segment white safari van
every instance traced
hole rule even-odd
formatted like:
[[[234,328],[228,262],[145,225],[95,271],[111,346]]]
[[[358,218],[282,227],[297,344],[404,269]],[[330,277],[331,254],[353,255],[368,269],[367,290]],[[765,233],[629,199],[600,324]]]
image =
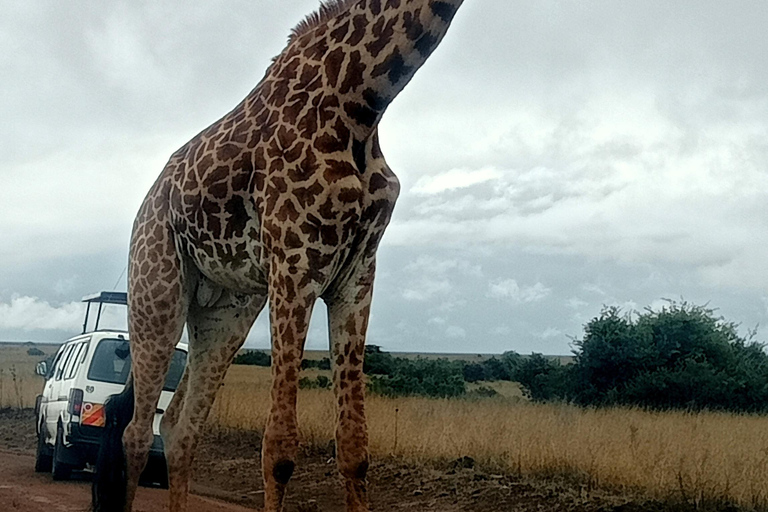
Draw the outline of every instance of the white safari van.
[[[83,334],[65,341],[52,360],[38,363],[37,373],[45,378],[44,388],[36,403],[36,411],[38,440],[35,470],[39,472],[51,471],[55,480],[67,479],[73,470],[82,469],[96,461],[102,428],[105,422],[104,403],[112,395],[122,391],[130,372],[131,360],[127,333],[123,331],[97,329],[103,304],[126,304],[126,293],[103,292],[83,299],[88,305]],[[181,378],[187,358],[187,345],[179,344],[176,348],[159,402],[154,424],[155,437],[145,477],[165,485],[165,463],[159,429],[159,422]],[[95,329],[86,333],[90,306],[94,303],[100,304]]]

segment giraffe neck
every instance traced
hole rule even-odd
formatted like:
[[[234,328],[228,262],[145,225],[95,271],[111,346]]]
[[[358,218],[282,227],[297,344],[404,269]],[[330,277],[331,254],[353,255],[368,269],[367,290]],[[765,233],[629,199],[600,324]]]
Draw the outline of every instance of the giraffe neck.
[[[325,86],[339,97],[342,116],[346,117],[357,139],[365,139],[372,133],[387,107],[409,82],[444,37],[455,14],[464,0],[362,0],[303,34],[296,34],[291,42],[311,51],[316,48],[319,59],[323,61],[322,72],[325,76]]]

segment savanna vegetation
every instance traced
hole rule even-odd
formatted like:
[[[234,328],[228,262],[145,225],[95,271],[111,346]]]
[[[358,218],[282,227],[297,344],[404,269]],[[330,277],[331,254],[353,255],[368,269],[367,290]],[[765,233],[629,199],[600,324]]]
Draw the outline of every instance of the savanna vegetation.
[[[525,356],[510,352],[494,357],[470,357],[464,360],[393,356],[372,345],[367,349],[365,363],[369,392],[366,406],[372,454],[377,457],[394,457],[417,463],[454,460],[466,456],[494,471],[547,477],[564,476],[581,483],[585,490],[599,486],[643,492],[653,498],[684,502],[694,508],[768,510],[768,390],[768,357],[752,332],[741,338],[736,326],[718,317],[708,308],[673,302],[661,310],[627,313],[608,307],[586,325],[582,338],[573,340],[575,356],[571,365],[537,354]],[[211,427],[240,430],[262,430],[267,418],[270,386],[269,353],[250,350],[238,356],[215,403],[210,417]],[[333,439],[334,407],[329,358],[315,354],[304,361],[299,396],[299,422],[304,445],[325,447]],[[32,387],[22,404],[29,407],[41,385],[32,374],[33,360],[13,365],[17,383],[21,374],[32,377],[22,385],[13,383],[8,362],[0,364],[4,378],[0,404],[14,406],[14,387]],[[31,357],[21,351],[15,357]]]

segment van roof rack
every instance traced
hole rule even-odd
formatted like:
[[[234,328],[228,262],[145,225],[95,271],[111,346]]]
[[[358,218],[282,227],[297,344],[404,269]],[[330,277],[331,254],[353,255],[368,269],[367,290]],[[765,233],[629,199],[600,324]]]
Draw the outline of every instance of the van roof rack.
[[[87,307],[83,327],[83,334],[86,333],[91,304],[98,303],[98,311],[94,331],[98,330],[99,323],[102,311],[103,304],[127,305],[127,292],[102,291],[102,292],[84,297],[81,301],[87,303]]]

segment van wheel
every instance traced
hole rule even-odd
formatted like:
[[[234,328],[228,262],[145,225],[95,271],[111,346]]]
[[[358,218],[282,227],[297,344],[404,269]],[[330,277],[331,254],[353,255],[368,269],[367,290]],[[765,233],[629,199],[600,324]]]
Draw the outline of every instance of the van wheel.
[[[56,439],[53,452],[52,463],[52,475],[54,480],[67,480],[70,478],[73,467],[64,461],[66,456],[67,449],[64,445],[63,440],[63,427],[58,423]]]
[[[52,469],[52,457],[51,450],[45,441],[44,428],[46,427],[42,426],[38,435],[35,465],[35,472],[50,472]]]

